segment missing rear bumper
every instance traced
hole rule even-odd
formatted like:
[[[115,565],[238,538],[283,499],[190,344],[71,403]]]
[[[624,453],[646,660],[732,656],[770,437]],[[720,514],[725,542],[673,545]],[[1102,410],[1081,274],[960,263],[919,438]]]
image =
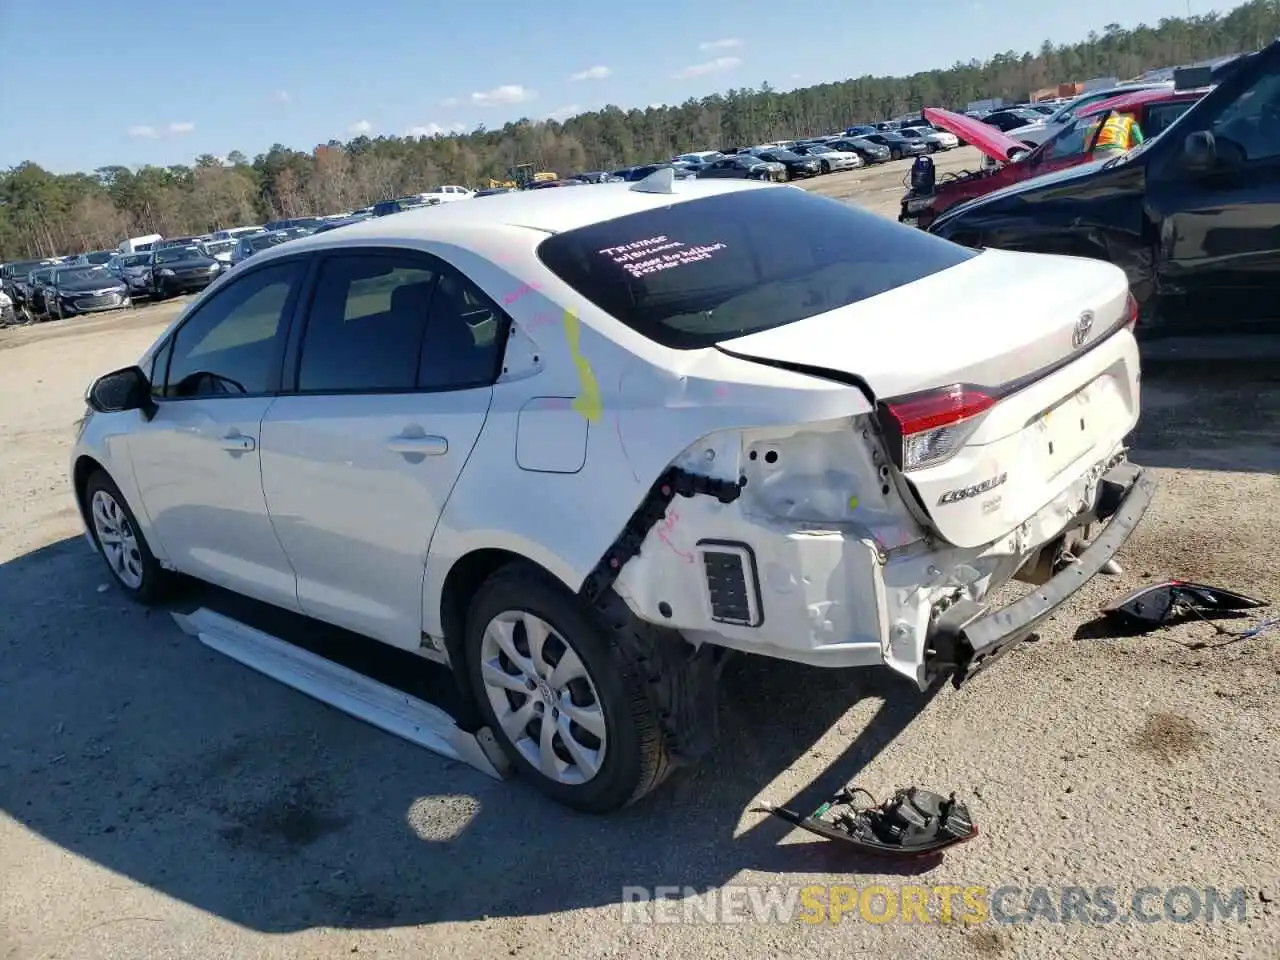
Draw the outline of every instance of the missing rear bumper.
[[[1078,557],[1077,561],[1017,602],[993,611],[981,603],[965,601],[952,605],[936,621],[928,643],[930,654],[925,666],[930,684],[949,673],[957,687],[1031,635],[1035,628],[1099,572],[1117,554],[1149,507],[1156,487],[1156,479],[1138,466],[1125,462],[1102,476],[1091,518],[1107,522],[1103,531]]]

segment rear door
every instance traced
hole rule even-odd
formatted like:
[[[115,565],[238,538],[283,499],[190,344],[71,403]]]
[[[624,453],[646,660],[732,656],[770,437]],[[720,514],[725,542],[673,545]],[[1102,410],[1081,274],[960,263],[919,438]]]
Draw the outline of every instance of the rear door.
[[[1161,321],[1170,329],[1271,330],[1280,319],[1280,286],[1275,278],[1280,274],[1280,57],[1274,49],[1263,56],[1256,68],[1226,84],[1199,111],[1171,129],[1176,138],[1152,164],[1146,197],[1154,221],[1159,225],[1158,285]],[[1190,133],[1211,133],[1217,148],[1218,162],[1208,171],[1193,172],[1184,161],[1183,145]]]
[[[444,505],[485,423],[506,334],[506,316],[468,281],[442,261],[421,252],[378,248],[346,249],[321,259],[308,311],[285,360],[286,388],[263,422],[262,478],[273,524],[297,574],[299,603],[305,613],[397,646],[415,650],[421,639],[422,587],[428,547]]]

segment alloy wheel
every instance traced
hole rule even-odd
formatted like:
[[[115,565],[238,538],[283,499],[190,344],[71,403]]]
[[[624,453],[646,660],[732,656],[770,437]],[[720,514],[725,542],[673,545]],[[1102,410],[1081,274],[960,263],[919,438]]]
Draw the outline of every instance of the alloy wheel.
[[[92,500],[91,511],[95,535],[111,570],[123,585],[132,590],[138,590],[143,585],[143,562],[136,533],[123,509],[113,496],[104,489],[95,491]]]
[[[554,782],[571,785],[583,784],[595,777],[605,759],[608,737],[604,711],[596,686],[581,658],[553,626],[530,612],[513,610],[496,615],[485,628],[481,641],[480,676],[495,717],[516,750],[543,775]]]

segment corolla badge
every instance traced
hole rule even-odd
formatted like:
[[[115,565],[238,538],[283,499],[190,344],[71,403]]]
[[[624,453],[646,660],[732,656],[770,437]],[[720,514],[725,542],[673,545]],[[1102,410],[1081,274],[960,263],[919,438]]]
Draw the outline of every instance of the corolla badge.
[[[1084,345],[1088,339],[1092,329],[1094,320],[1094,314],[1090,311],[1085,311],[1080,316],[1076,322],[1072,334],[1072,344],[1073,348],[1078,348]]]
[[[1003,472],[978,484],[948,491],[942,494],[938,501],[938,505],[952,504],[973,498],[1003,485],[1007,480],[1007,472]]]

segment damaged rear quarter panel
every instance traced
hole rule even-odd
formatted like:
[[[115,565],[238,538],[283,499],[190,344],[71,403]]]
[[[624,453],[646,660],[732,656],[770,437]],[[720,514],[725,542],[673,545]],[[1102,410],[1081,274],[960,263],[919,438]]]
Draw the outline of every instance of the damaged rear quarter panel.
[[[543,292],[526,295],[507,308],[514,321],[537,346],[538,373],[497,382],[486,425],[448,501],[427,553],[423,596],[423,631],[441,636],[441,597],[446,576],[457,561],[475,550],[504,549],[539,564],[576,593],[664,470],[701,438],[719,431],[860,416],[871,411],[870,401],[857,388],[725,356],[716,350],[677,351],[659,346],[616,322],[548,273],[537,275]],[[546,417],[562,416],[567,429],[580,430],[583,418],[587,421],[587,454],[582,468],[573,474],[520,470],[516,457],[520,410],[536,398],[560,399],[560,410],[542,412],[541,429],[555,429]],[[736,481],[739,475],[722,463],[703,465],[702,474]],[[566,311],[578,319],[566,323]]]
[[[699,439],[676,464],[689,471],[711,468],[719,475],[746,478],[740,497],[728,505],[708,497],[676,498],[617,581],[618,590],[640,617],[681,629],[687,637],[757,653],[834,667],[881,664],[887,630],[881,566],[884,555],[921,540],[922,532],[898,496],[880,446],[868,419],[861,416],[807,424],[722,431]],[[752,551],[763,619],[757,627],[713,621],[700,548],[725,542],[745,543]]]

